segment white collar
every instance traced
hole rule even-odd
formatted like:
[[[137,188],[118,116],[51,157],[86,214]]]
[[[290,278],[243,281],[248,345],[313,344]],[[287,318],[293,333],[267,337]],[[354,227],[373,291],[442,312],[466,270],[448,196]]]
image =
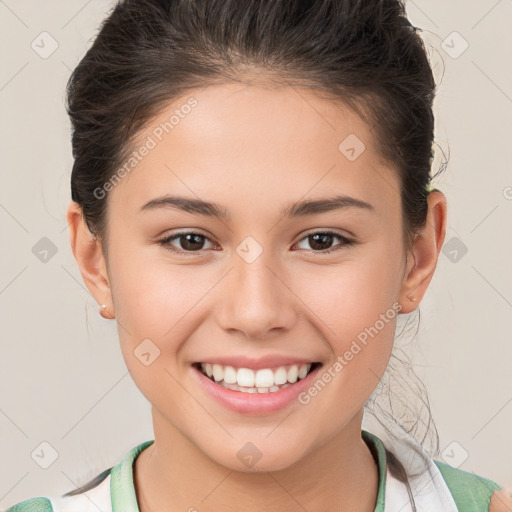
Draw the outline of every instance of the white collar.
[[[458,509],[450,491],[440,471],[424,448],[414,438],[404,431],[395,431],[398,439],[383,435],[379,438],[386,448],[393,453],[403,466],[406,472],[413,497],[418,512],[458,512]],[[385,493],[385,507],[384,512],[412,512],[412,507],[406,485],[391,475],[387,466]]]

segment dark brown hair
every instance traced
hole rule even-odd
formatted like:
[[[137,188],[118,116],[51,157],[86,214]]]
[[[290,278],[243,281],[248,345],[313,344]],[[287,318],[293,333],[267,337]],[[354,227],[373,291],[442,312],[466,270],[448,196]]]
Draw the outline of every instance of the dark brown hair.
[[[107,196],[99,199],[95,192],[110,180],[132,150],[137,136],[168,103],[192,89],[233,81],[248,83],[255,79],[273,82],[277,86],[289,85],[309,88],[322,96],[348,105],[369,124],[383,159],[392,164],[400,177],[404,249],[409,250],[416,231],[425,225],[433,155],[434,128],[433,103],[436,86],[423,42],[416,28],[408,21],[403,3],[398,0],[127,0],[117,3],[104,21],[94,42],[72,74],[68,84],[68,111],[72,124],[72,144],[74,160],[71,181],[71,198],[79,204],[90,231],[108,245]]]

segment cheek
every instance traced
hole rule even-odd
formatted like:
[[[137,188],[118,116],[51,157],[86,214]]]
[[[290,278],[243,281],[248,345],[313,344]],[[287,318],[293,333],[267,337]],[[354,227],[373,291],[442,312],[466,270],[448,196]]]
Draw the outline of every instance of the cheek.
[[[375,385],[387,366],[393,345],[396,322],[400,308],[397,298],[397,268],[378,257],[373,256],[358,260],[347,260],[335,270],[322,267],[311,273],[307,281],[303,279],[297,280],[295,286],[298,295],[307,306],[309,319],[318,326],[329,345],[334,359],[341,357],[345,379],[350,379],[351,383],[370,389]],[[375,375],[369,376],[369,371]]]
[[[328,407],[342,407],[345,416],[339,416],[339,422],[353,414],[363,406],[377,386],[388,365],[393,346],[396,322],[400,305],[389,300],[389,295],[380,287],[383,283],[376,282],[370,278],[383,279],[382,274],[369,272],[367,268],[353,269],[345,275],[341,274],[325,282],[323,290],[328,292],[324,295],[310,291],[309,299],[316,304],[312,308],[315,312],[315,323],[319,328],[324,339],[332,353],[317,378],[300,398],[302,403],[313,402],[317,408],[322,402]],[[315,397],[321,394],[324,398],[317,402]]]
[[[373,324],[391,306],[397,297],[397,281],[399,277],[396,269],[391,265],[387,265],[381,258],[371,257],[347,260],[335,267],[318,267],[307,272],[308,278],[304,278],[305,272],[293,278],[296,294],[312,313],[316,314],[319,321],[327,327],[330,334],[329,338],[345,338],[349,335],[353,335],[365,327]]]
[[[112,288],[121,349],[126,366],[137,386],[150,403],[158,404],[164,407],[179,407],[179,403],[172,403],[180,393],[180,382],[183,376],[177,358],[181,346],[193,330],[196,321],[194,306],[205,293],[204,287],[199,287],[193,284],[200,278],[192,275],[192,267],[171,265],[167,262],[148,258],[147,254],[138,254],[128,258],[120,256],[112,267]]]
[[[202,277],[200,272],[192,266],[171,264],[164,256],[155,258],[149,255],[149,251],[139,250],[138,254],[132,254],[129,258],[119,255],[112,267],[112,287],[115,304],[116,318],[126,327],[128,331],[149,337],[151,335],[161,339],[181,319],[185,318],[192,305],[205,293],[207,276]]]
[[[204,319],[207,314],[205,298],[218,281],[218,276],[205,266],[183,265],[171,264],[165,255],[154,258],[140,252],[133,254],[129,259],[119,254],[112,267],[112,287],[121,348],[125,362],[134,379],[143,392],[155,386],[170,386],[171,374],[181,379],[181,370],[182,348]],[[150,365],[146,368],[144,363],[149,361]]]

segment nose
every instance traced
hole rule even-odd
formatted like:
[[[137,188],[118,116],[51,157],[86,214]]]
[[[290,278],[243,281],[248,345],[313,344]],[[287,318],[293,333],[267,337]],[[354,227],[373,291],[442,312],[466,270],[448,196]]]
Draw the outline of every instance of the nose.
[[[279,335],[291,329],[297,320],[297,299],[291,290],[285,274],[279,267],[269,261],[264,251],[255,261],[249,263],[235,255],[234,260],[234,267],[228,274],[217,309],[218,321],[221,327],[227,331],[242,333],[249,339],[264,339],[274,335]]]

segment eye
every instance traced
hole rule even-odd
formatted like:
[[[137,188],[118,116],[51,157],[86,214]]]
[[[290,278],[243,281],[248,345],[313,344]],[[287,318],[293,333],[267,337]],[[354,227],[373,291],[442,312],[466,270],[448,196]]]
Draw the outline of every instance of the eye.
[[[210,239],[204,235],[196,232],[189,231],[187,232],[180,232],[169,236],[157,242],[171,252],[181,254],[191,255],[204,249],[205,241],[212,243]],[[314,252],[323,255],[339,250],[350,247],[354,242],[336,232],[328,231],[318,231],[320,232],[311,233],[304,237],[296,246],[305,241],[309,242]],[[331,249],[332,243],[335,238],[339,239],[341,243]],[[181,248],[177,248],[171,244],[176,240],[180,241]]]
[[[354,242],[336,232],[328,231],[317,231],[319,232],[310,233],[300,241],[298,245],[303,241],[307,241],[313,249],[318,249],[313,251],[321,255],[329,254],[335,251],[350,247]],[[337,245],[334,249],[330,249],[334,238],[338,238],[342,243]],[[329,246],[326,251],[326,246]]]
[[[190,232],[180,232],[167,237],[157,242],[171,252],[182,254],[188,254],[196,252],[204,248],[204,241],[207,240],[211,242],[209,238],[199,233],[188,231]],[[170,244],[175,240],[179,240],[182,245],[182,249],[177,249]]]

